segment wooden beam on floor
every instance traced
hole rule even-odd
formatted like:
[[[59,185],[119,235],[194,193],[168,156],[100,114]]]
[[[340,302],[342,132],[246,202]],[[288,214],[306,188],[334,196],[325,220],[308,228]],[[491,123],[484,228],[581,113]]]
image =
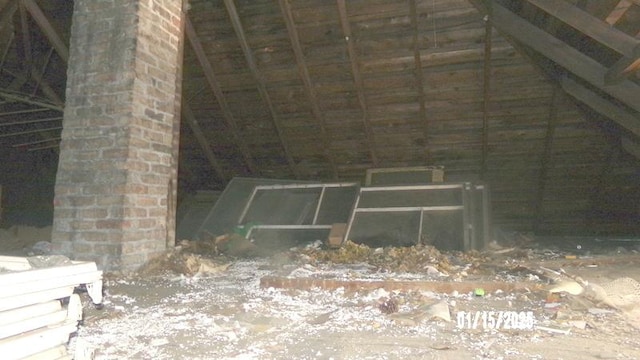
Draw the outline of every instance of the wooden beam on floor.
[[[333,175],[333,179],[337,181],[339,177],[334,155],[332,154],[328,137],[326,121],[320,109],[315,89],[312,83],[307,64],[301,45],[298,32],[296,26],[293,16],[289,0],[279,0],[279,5],[284,18],[296,61],[300,78],[303,82],[305,91],[310,103],[312,113],[320,129],[321,145],[325,157],[328,161]]]
[[[50,42],[60,57],[67,63],[69,59],[69,51],[67,45],[56,31],[40,8],[34,0],[21,0],[23,5],[38,25]]]
[[[566,76],[560,80],[562,89],[568,94],[588,106],[596,112],[613,121],[625,129],[640,137],[640,116],[627,111],[599,95],[593,91]]]
[[[182,102],[182,114],[188,125],[194,134],[196,139],[209,163],[217,175],[222,181],[225,186],[229,179],[226,175],[221,165],[213,151],[207,138],[203,133],[201,128],[190,107],[186,102]]]
[[[377,154],[377,150],[369,119],[368,109],[364,95],[363,82],[358,62],[358,56],[354,45],[355,41],[353,37],[347,11],[345,0],[337,0],[337,4],[341,26],[346,43],[353,77],[357,94],[358,101],[362,112],[362,118],[366,139],[369,146],[369,150],[372,162],[374,167],[377,167],[379,162]]]
[[[379,280],[347,280],[312,278],[295,278],[271,276],[265,276],[260,279],[260,287],[265,288],[274,288],[300,290],[310,290],[316,288],[320,288],[326,290],[333,290],[342,288],[349,292],[360,291],[364,290],[369,291],[382,288],[388,291],[398,290],[401,291],[411,291],[418,290],[449,294],[455,292],[463,294],[472,292],[476,289],[480,288],[489,293],[497,291],[507,292],[540,290],[544,286],[538,283],[486,281],[464,281],[460,282],[448,281],[429,281]]]
[[[534,218],[533,229],[534,233],[537,233],[543,221],[544,213],[544,200],[545,190],[549,169],[552,167],[553,157],[552,149],[556,126],[558,121],[558,109],[561,96],[560,91],[557,87],[553,88],[552,96],[547,123],[543,153],[540,162],[540,169],[538,181],[537,193],[534,208],[535,213]]]
[[[269,111],[275,129],[291,173],[297,180],[301,177],[297,166],[293,158],[283,132],[283,126],[276,111],[266,88],[266,83],[263,76],[258,68],[252,51],[248,44],[242,23],[239,16],[235,5],[234,0],[223,0],[231,22],[243,52],[249,69],[257,84],[257,88],[263,101],[266,105]]]
[[[221,109],[224,121],[232,136],[234,142],[238,148],[249,171],[253,174],[259,174],[259,171],[254,161],[248,146],[240,134],[239,128],[220,85],[214,72],[213,68],[206,55],[204,49],[194,28],[188,17],[185,24],[185,30],[186,36],[192,47],[210,88],[214,94]]]
[[[532,48],[556,63],[634,109],[640,112],[640,86],[628,80],[624,80],[619,84],[605,87],[604,80],[607,68],[588,56],[528,22],[496,2],[493,2],[494,26],[500,31]]]
[[[489,3],[487,10],[488,11],[484,18],[485,24],[484,47],[483,72],[483,96],[482,137],[481,162],[480,179],[484,180],[486,175],[488,152],[489,122],[489,117],[491,98],[491,63],[492,39],[493,25],[491,4]]]
[[[424,141],[423,148],[424,146],[425,160],[426,164],[431,165],[431,156],[429,144],[429,137],[430,133],[429,124],[429,120],[426,109],[426,100],[424,76],[419,44],[420,27],[418,21],[418,14],[416,0],[409,0],[409,13],[413,34],[412,43],[414,59],[416,84],[418,92],[419,110],[419,118],[422,128]]]

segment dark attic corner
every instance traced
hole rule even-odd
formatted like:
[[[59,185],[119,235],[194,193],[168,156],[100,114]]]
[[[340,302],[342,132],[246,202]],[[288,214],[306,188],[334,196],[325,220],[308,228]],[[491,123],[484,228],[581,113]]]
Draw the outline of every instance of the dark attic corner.
[[[640,342],[634,334],[640,326],[640,37],[640,0],[609,0],[0,0],[0,354],[9,359],[223,358],[230,359],[496,358],[640,358]]]

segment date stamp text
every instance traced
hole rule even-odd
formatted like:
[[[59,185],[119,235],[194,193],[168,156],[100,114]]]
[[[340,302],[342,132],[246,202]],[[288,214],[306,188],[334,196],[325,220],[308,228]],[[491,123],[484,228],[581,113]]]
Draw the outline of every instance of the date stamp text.
[[[532,311],[484,311],[459,311],[456,316],[457,327],[461,329],[508,330],[533,330],[536,321]]]

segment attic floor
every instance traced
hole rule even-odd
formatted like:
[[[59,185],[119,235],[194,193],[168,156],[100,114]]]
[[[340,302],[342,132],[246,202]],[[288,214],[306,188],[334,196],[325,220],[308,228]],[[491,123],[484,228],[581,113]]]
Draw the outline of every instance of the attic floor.
[[[107,277],[105,305],[100,311],[87,304],[84,321],[70,346],[82,345],[95,349],[95,359],[438,359],[640,359],[640,339],[636,336],[640,323],[638,308],[612,309],[585,296],[563,293],[551,296],[548,291],[554,271],[564,271],[565,276],[603,284],[620,277],[640,278],[640,253],[629,243],[576,251],[547,244],[533,244],[528,250],[501,248],[481,254],[449,254],[437,259],[421,273],[387,271],[359,259],[343,263],[317,261],[325,250],[307,249],[287,251],[286,261],[281,257],[230,260],[222,257],[209,259],[189,254],[180,258],[204,263],[195,274],[160,271],[141,275]],[[463,282],[486,280],[507,284],[531,284],[523,290],[488,292],[483,296],[465,292],[440,293],[422,290],[392,290],[376,289],[352,291],[343,288],[331,289],[261,288],[259,279],[271,275],[280,275],[295,279],[313,277],[345,280],[423,280]],[[536,322],[533,328],[514,330],[501,325],[495,330],[481,321],[475,329],[458,316],[462,312],[487,315],[486,311],[531,312]],[[446,258],[452,260],[446,272],[438,262]],[[536,270],[541,268],[553,270],[546,275]],[[402,255],[409,261],[411,255]]]

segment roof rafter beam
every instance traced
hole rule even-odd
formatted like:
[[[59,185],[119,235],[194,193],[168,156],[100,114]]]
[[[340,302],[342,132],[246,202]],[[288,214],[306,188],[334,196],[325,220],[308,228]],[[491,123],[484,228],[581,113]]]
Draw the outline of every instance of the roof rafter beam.
[[[606,22],[564,1],[552,0],[526,0],[530,3],[583,33],[594,39],[604,46],[608,47],[623,55],[623,58],[605,74],[605,84],[620,83],[624,78],[632,73],[640,67],[640,40],[637,39],[617,29]]]
[[[0,11],[8,4],[13,0],[0,0]]]
[[[630,77],[634,73],[640,70],[640,45],[638,45],[632,50],[632,54],[629,56],[624,56],[619,60],[612,66],[608,70],[605,75],[605,84],[609,85],[618,84],[626,78]]]
[[[576,7],[565,1],[551,0],[525,0],[530,3],[597,41],[604,46],[608,47],[623,55],[631,55],[631,50],[640,43],[640,41],[625,33],[613,27],[604,21]]]
[[[69,51],[67,46],[60,36],[56,31],[40,8],[34,0],[21,0],[23,5],[38,25],[50,42],[60,57],[67,63],[69,59]]]
[[[551,101],[547,123],[543,153],[541,158],[536,201],[534,209],[535,209],[533,228],[534,233],[538,231],[543,221],[544,211],[544,201],[545,189],[549,170],[552,166],[551,162],[553,157],[552,149],[556,126],[558,121],[558,111],[561,95],[557,86],[554,86]]]
[[[63,109],[65,105],[65,102],[56,92],[42,76],[39,72],[34,71],[30,71],[31,78],[38,83],[41,90],[46,97],[53,103],[58,105]],[[41,131],[39,134],[42,138],[46,139],[51,138],[50,133],[46,132],[46,128],[45,131]],[[51,149],[58,154],[59,150],[57,146],[47,147]],[[41,125],[39,123],[34,124],[38,129]]]
[[[15,37],[13,31],[10,35],[9,40],[6,45],[2,52],[2,55],[0,55],[0,73],[2,73],[4,69],[4,67],[5,61],[10,49]]]
[[[491,65],[492,37],[493,28],[491,12],[491,4],[489,4],[488,13],[485,19],[484,53],[483,68],[483,112],[482,121],[483,125],[482,130],[482,146],[481,163],[480,178],[484,180],[487,168],[488,148],[489,122],[489,117],[491,97]]]
[[[225,6],[231,22],[247,62],[249,69],[257,83],[257,88],[263,101],[266,104],[271,115],[272,121],[289,167],[295,178],[300,178],[299,172],[283,133],[283,127],[274,107],[270,97],[266,89],[266,84],[264,78],[259,70],[245,35],[244,29],[237,11],[234,0],[224,0]]]
[[[47,54],[45,58],[44,65],[43,63],[42,68],[39,72],[39,73],[43,75],[45,74],[50,62],[51,56],[54,50],[52,47]],[[40,82],[37,82],[32,92],[32,96],[35,96],[40,86]]]
[[[416,85],[418,89],[419,113],[419,119],[422,125],[424,141],[424,150],[426,163],[431,164],[431,157],[429,143],[429,118],[427,117],[426,106],[426,96],[424,87],[425,85],[422,62],[419,45],[419,31],[418,14],[416,0],[409,0],[409,12],[413,35],[412,43],[414,56],[415,72]]]
[[[25,62],[23,65],[23,69],[28,69],[32,67],[33,61],[32,51],[31,44],[31,38],[29,25],[27,19],[26,9],[22,3],[19,3],[20,26],[21,34],[20,38],[23,46],[24,58]]]
[[[55,91],[49,84],[42,76],[39,72],[35,71],[30,71],[30,75],[32,79],[38,83],[43,94],[52,102],[62,107],[64,107],[65,102]]]
[[[11,23],[11,19],[18,7],[18,3],[17,0],[7,0],[0,8],[0,30],[6,25]]]
[[[335,159],[330,150],[330,145],[327,139],[326,121],[322,113],[318,104],[317,95],[312,83],[303,51],[301,45],[297,29],[294,20],[289,0],[279,0],[279,5],[285,21],[292,46],[299,74],[304,84],[305,91],[310,102],[311,110],[319,126],[321,133],[321,143],[323,147],[324,156],[328,159],[333,176],[336,181],[339,177]]]
[[[182,114],[187,123],[194,134],[202,150],[209,163],[220,179],[226,184],[228,180],[222,167],[216,156],[211,148],[210,143],[209,143],[192,111],[190,106],[186,102],[182,102]]]
[[[623,149],[640,160],[640,143],[631,139],[627,137],[622,137],[621,140],[621,145]]]
[[[0,90],[0,97],[4,98],[8,100],[13,101],[20,102],[41,107],[47,109],[59,111],[63,112],[63,108],[61,104],[55,104],[47,103],[29,98],[29,97],[22,96],[15,94],[10,93]],[[42,111],[40,110],[33,110],[36,111]]]
[[[640,137],[640,117],[629,112],[612,103],[586,87],[566,76],[561,79],[561,86],[564,91],[579,101],[588,106],[596,112],[610,119],[630,132]]]
[[[358,58],[353,39],[350,23],[348,19],[347,10],[345,0],[337,0],[337,6],[338,8],[340,21],[349,56],[351,67],[359,103],[363,114],[362,118],[366,137],[372,162],[374,166],[378,166],[378,159],[375,142],[369,121],[368,107],[367,106],[363,88],[363,82],[358,63]]]
[[[189,41],[207,81],[222,111],[224,121],[226,125],[230,130],[234,142],[238,147],[247,167],[252,174],[257,174],[258,171],[246,142],[242,138],[236,121],[227,103],[226,98],[216,77],[212,66],[207,57],[197,34],[188,16],[185,22],[185,29],[186,35]]]
[[[629,0],[620,0],[612,11],[607,17],[604,21],[611,25],[615,25],[620,19],[630,8],[633,4],[633,2]]]
[[[640,86],[628,80],[624,80],[619,84],[605,87],[604,80],[607,69],[596,61],[558,39],[526,21],[497,3],[493,1],[493,24],[498,30],[523,43],[585,80],[634,109],[640,112]]]

